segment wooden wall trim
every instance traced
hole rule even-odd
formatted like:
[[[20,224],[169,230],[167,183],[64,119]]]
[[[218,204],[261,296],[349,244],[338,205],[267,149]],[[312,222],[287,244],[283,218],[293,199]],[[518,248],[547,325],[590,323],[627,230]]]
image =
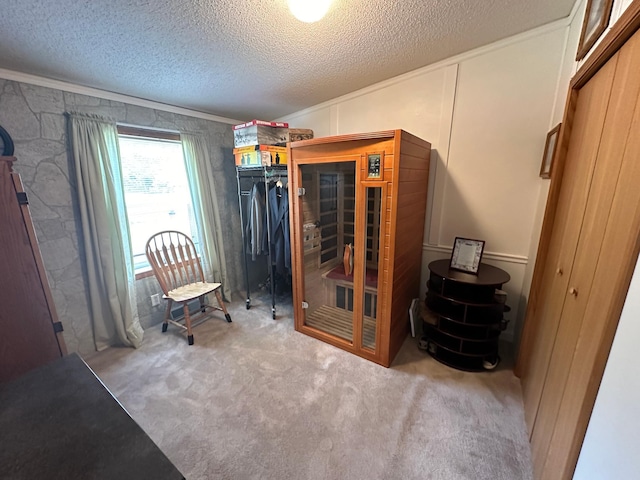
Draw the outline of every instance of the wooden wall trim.
[[[580,68],[570,83],[570,89],[578,90],[587,83],[595,74],[626,42],[640,27],[640,0],[634,0],[625,11]]]

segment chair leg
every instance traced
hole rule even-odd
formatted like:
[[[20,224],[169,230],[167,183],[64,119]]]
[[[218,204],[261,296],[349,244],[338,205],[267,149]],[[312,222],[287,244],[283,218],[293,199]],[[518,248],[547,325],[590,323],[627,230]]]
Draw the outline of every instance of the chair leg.
[[[168,299],[167,301],[167,305],[166,309],[163,323],[162,328],[162,332],[166,332],[167,331],[168,323],[168,318],[169,320],[172,304],[173,303],[172,299]]]
[[[191,319],[190,317],[188,304],[187,302],[183,302],[183,310],[186,329],[187,327],[188,342],[189,346],[194,344],[194,340],[192,332],[191,323]]]
[[[199,303],[201,312],[204,313],[206,312],[205,303],[205,295],[201,295],[199,298]]]
[[[231,323],[232,321],[230,316],[225,306],[220,292],[218,288],[215,292],[216,298],[219,305],[223,312],[224,312],[227,322]]]

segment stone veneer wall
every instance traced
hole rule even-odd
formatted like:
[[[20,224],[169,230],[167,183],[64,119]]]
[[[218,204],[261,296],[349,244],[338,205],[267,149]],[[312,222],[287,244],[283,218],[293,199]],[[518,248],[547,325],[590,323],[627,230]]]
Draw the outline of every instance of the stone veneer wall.
[[[215,178],[224,238],[229,282],[232,291],[240,290],[242,281],[240,232],[235,171],[232,152],[233,138],[231,125],[144,107],[7,80],[0,79],[0,123],[14,139],[16,162],[13,169],[20,174],[29,198],[31,212],[58,315],[64,327],[64,337],[69,351],[86,355],[95,351],[83,269],[79,254],[81,238],[72,162],[69,153],[65,112],[77,112],[97,114],[131,125],[179,130],[203,134],[207,140]],[[164,306],[150,307],[150,294],[161,293],[154,276],[137,282],[138,309],[142,326],[146,328],[162,320]]]

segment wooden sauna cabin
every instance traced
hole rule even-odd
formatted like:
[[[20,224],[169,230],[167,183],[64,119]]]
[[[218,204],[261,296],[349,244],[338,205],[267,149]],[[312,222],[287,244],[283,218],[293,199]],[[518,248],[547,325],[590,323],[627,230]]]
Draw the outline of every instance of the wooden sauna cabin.
[[[402,130],[378,132],[319,138],[291,143],[289,147],[289,164],[294,317],[296,330],[387,367],[392,363],[409,331],[409,309],[412,299],[419,296],[423,238],[429,169],[430,143]]]

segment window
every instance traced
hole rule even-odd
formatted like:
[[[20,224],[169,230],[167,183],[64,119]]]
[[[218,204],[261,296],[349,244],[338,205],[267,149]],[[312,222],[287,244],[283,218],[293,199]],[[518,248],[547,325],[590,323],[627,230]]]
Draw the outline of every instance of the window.
[[[119,126],[118,131],[125,196],[136,274],[149,268],[145,253],[146,242],[154,234],[163,230],[178,230],[190,236],[198,248],[197,231],[180,138],[178,134],[151,131]]]

